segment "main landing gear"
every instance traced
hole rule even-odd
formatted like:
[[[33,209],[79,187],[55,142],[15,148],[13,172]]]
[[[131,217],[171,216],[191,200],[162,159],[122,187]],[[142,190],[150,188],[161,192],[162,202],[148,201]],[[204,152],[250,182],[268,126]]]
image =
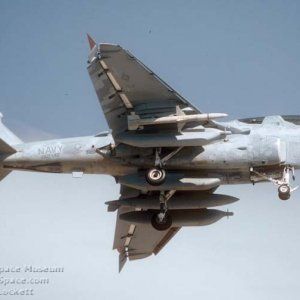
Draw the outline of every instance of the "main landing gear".
[[[157,186],[163,184],[166,178],[166,172],[163,168],[166,162],[176,154],[183,148],[179,147],[172,151],[168,154],[161,158],[161,148],[156,148],[155,151],[155,167],[152,168],[146,171],[145,177],[148,183],[152,185]]]
[[[161,185],[165,180],[166,176],[166,172],[164,169],[158,168],[150,168],[146,173],[146,179],[149,184],[154,185]]]
[[[151,223],[154,228],[159,231],[163,231],[169,229],[172,225],[172,218],[170,214],[168,212],[167,202],[174,194],[175,192],[176,191],[172,190],[166,193],[161,191],[159,198],[160,204],[160,211],[156,213],[154,213],[151,219]]]
[[[295,188],[291,187],[290,182],[290,176],[292,173],[292,178],[294,182],[295,178],[294,167],[289,166],[285,166],[283,170],[282,177],[281,179],[274,179],[269,177],[264,174],[262,174],[253,170],[253,168],[250,169],[251,172],[263,178],[264,179],[269,181],[273,183],[278,186],[278,197],[282,200],[288,200],[290,197],[292,192],[296,190],[299,186],[293,187]]]

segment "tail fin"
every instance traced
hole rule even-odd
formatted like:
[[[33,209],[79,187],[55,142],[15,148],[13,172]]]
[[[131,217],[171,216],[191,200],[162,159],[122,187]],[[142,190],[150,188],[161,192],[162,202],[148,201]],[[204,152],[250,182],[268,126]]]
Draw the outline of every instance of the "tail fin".
[[[0,139],[10,146],[13,145],[24,143],[18,137],[5,126],[2,122],[3,115],[0,112]],[[1,154],[1,149],[0,152]]]
[[[15,135],[2,123],[2,118],[3,116],[0,112],[0,181],[8,175],[11,171],[3,168],[1,162],[3,160],[8,156],[15,153],[16,151],[13,145],[21,144],[23,142]]]

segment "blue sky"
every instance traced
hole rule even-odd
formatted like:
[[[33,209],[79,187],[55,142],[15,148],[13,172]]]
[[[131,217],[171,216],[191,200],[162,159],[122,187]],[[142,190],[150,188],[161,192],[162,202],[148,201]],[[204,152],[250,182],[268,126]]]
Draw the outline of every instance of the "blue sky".
[[[299,60],[300,42],[298,37],[300,28],[299,14],[300,6],[297,1],[191,1],[161,1],[157,2],[134,1],[0,1],[0,26],[1,108],[9,122],[14,119],[62,136],[89,134],[104,128],[106,124],[99,107],[86,70],[87,49],[86,32],[90,33],[99,42],[118,43],[127,48],[187,98],[205,111],[223,111],[229,113],[231,117],[287,113],[294,113],[297,108],[299,96],[300,64]]]
[[[299,1],[79,1],[4,1],[0,2],[0,110],[4,115],[5,123],[25,140],[44,138],[89,135],[108,129],[86,70],[88,47],[86,36],[87,31],[99,42],[118,43],[132,52],[186,98],[205,112],[227,112],[231,118],[279,114],[300,114],[300,82],[300,5]],[[111,250],[114,230],[115,215],[106,213],[104,202],[118,197],[118,189],[112,178],[100,175],[86,176],[78,181],[67,175],[37,174],[15,172],[0,183],[0,238],[0,265],[37,264],[66,266],[63,276],[55,276],[49,287],[38,287],[36,299],[85,299],[92,298],[111,299],[116,297],[152,299],[159,294],[163,297],[199,299],[200,296],[207,299],[298,299],[300,290],[299,235],[300,230],[298,192],[286,203],[280,202],[272,185],[222,187],[219,191],[240,197],[241,201],[228,207],[236,215],[228,220],[224,219],[214,225],[202,228],[185,229],[173,239],[159,256],[128,264],[121,276],[117,272],[117,254]]]

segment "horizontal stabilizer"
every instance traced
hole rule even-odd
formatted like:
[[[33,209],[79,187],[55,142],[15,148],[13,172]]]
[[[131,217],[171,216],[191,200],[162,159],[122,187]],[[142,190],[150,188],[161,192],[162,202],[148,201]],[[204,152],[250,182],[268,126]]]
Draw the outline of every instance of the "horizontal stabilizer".
[[[0,170],[0,181],[1,181],[12,171],[8,170],[2,170],[4,169]]]
[[[11,154],[16,153],[16,150],[8,144],[3,140],[0,137],[0,154]]]

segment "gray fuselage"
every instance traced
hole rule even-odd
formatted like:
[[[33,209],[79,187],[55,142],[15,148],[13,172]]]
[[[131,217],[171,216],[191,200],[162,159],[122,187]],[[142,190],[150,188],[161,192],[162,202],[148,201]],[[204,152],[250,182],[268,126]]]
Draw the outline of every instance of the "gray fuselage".
[[[245,183],[261,181],[261,178],[250,177],[250,167],[258,168],[276,179],[281,173],[281,166],[290,165],[296,168],[300,168],[300,126],[284,121],[281,117],[266,117],[262,124],[247,124],[236,121],[224,123],[218,123],[219,126],[229,130],[233,133],[205,146],[185,147],[165,164],[165,170],[176,170],[198,177],[215,177],[220,178],[222,184],[235,183]],[[103,134],[96,136],[69,138],[20,144],[14,146],[17,152],[9,156],[2,161],[3,168],[11,170],[23,170],[58,173],[64,173],[81,172],[89,174],[106,174],[114,176],[119,176],[133,173],[140,169],[144,169],[153,165],[153,157],[142,154],[148,152],[143,149],[135,155],[130,156],[130,151],[125,155],[113,155],[113,151],[102,152],[96,150],[115,147],[113,137],[109,134]]]

